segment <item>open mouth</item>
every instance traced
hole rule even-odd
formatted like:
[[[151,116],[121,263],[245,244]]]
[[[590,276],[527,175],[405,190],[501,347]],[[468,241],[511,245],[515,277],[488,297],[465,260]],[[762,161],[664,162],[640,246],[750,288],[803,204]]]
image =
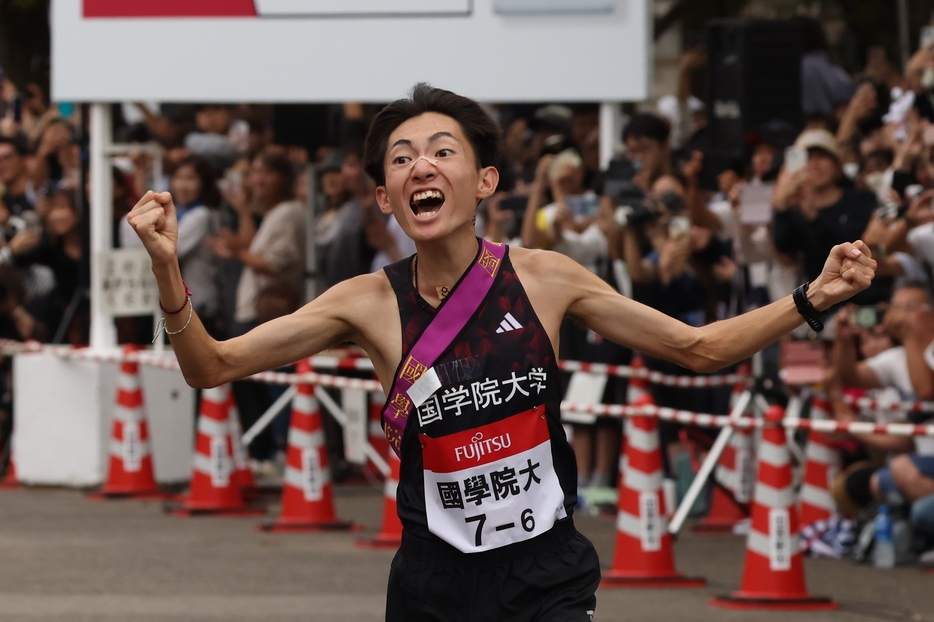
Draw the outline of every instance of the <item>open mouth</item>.
[[[444,194],[437,190],[431,189],[414,193],[410,200],[410,207],[417,218],[427,218],[434,215],[440,209],[444,202]]]

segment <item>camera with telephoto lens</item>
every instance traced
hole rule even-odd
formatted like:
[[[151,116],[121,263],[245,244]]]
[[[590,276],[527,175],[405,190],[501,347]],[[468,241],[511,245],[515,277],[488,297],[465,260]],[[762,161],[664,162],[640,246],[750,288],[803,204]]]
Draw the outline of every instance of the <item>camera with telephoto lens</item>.
[[[603,190],[603,194],[612,198],[617,207],[614,214],[614,219],[617,225],[621,227],[644,224],[653,221],[659,217],[660,213],[653,200],[648,199],[642,189],[633,182],[634,175],[641,169],[638,161],[626,159],[614,159],[610,163],[606,173]]]
[[[20,215],[11,215],[2,230],[4,239],[9,241],[19,233],[27,229],[41,227],[40,222],[37,214],[30,210],[24,212]]]
[[[897,218],[903,215],[905,210],[901,209],[898,204],[893,201],[888,200],[886,201],[881,201],[876,211],[876,217],[880,219],[893,218],[891,219]]]
[[[570,139],[566,136],[562,134],[555,134],[546,138],[543,142],[539,156],[540,158],[549,155],[556,155],[568,149],[572,149],[574,146]]]
[[[619,204],[614,213],[614,220],[619,227],[634,226],[642,225],[653,222],[662,215],[655,201],[644,196],[635,201],[625,202],[618,199]]]

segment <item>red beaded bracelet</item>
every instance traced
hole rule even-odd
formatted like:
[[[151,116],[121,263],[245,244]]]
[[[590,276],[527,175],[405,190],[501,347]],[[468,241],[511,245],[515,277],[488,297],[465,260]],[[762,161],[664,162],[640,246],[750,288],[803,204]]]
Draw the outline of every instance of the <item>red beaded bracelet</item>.
[[[171,315],[177,314],[184,310],[190,300],[192,294],[187,285],[183,280],[183,285],[185,289],[186,298],[182,305],[178,309],[174,311],[169,311],[162,305],[160,297],[159,304],[160,308],[164,314]]]

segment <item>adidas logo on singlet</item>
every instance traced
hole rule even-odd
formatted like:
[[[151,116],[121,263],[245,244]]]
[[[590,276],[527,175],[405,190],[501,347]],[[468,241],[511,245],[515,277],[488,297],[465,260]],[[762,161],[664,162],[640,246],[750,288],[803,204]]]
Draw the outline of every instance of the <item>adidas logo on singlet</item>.
[[[512,313],[507,313],[497,329],[495,333],[503,333],[508,332],[522,328],[522,325],[510,314]]]

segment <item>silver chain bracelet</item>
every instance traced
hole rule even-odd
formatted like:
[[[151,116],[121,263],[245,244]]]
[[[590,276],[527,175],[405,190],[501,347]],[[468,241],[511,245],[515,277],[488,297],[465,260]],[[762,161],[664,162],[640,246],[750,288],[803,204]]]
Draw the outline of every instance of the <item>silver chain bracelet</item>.
[[[176,331],[169,331],[166,326],[166,322],[164,316],[158,321],[152,342],[154,344],[159,338],[163,331],[166,335],[173,336],[179,334],[188,328],[193,315],[193,307],[189,296],[187,299],[187,303],[189,307],[189,315],[185,324],[183,327]]]

